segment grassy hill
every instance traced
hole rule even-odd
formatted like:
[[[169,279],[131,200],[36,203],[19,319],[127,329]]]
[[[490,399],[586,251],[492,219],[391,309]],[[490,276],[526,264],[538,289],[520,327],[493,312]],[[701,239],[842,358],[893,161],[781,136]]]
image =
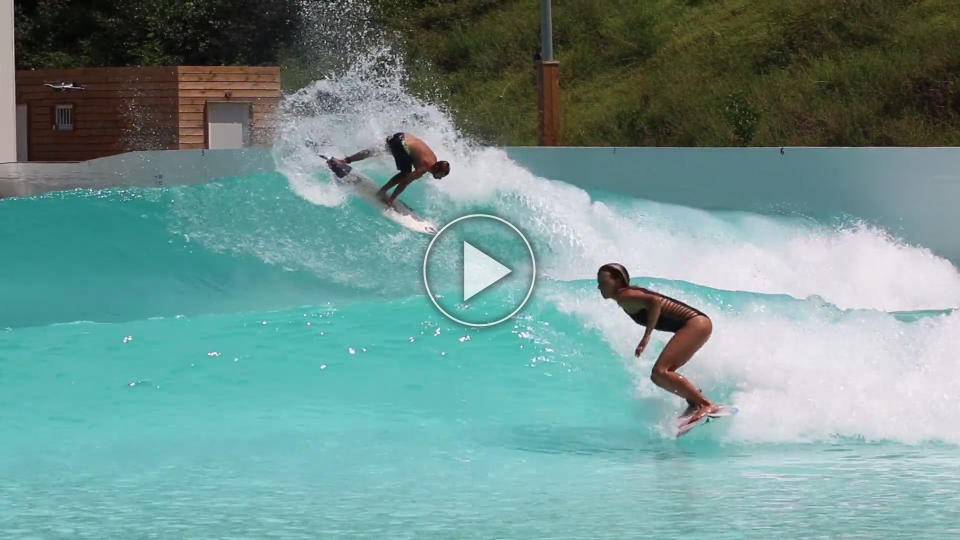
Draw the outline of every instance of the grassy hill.
[[[553,0],[555,56],[561,62],[562,140],[570,145],[959,145],[960,133],[960,2],[941,0]],[[405,41],[415,90],[443,96],[464,130],[487,142],[502,144],[536,144],[534,55],[539,49],[539,0],[395,0],[380,6]]]

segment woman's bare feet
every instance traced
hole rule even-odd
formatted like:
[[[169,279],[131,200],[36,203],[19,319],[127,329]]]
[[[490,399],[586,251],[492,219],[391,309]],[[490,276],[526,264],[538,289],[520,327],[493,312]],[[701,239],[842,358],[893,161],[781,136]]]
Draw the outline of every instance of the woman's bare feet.
[[[708,402],[708,403],[697,406],[693,412],[687,416],[685,424],[688,424],[696,422],[707,415],[718,411],[721,408],[716,404]],[[692,404],[691,407],[695,407]]]

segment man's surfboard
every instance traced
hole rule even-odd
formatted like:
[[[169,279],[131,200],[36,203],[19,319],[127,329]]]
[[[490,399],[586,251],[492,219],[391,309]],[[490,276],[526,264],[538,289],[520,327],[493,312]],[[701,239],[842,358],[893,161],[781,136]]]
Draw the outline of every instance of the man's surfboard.
[[[676,438],[682,436],[689,432],[695,427],[701,424],[709,422],[712,419],[735,415],[739,412],[738,408],[724,405],[720,405],[718,411],[708,414],[693,422],[687,422],[685,417],[680,417],[677,422],[676,427],[677,427]]]
[[[413,231],[433,235],[437,233],[438,229],[434,224],[420,216],[402,201],[396,200],[392,207],[379,198],[377,194],[380,188],[375,182],[355,171],[343,161],[330,158],[326,160],[326,164],[336,176],[338,184],[349,189],[356,195],[381,211],[385,217]]]

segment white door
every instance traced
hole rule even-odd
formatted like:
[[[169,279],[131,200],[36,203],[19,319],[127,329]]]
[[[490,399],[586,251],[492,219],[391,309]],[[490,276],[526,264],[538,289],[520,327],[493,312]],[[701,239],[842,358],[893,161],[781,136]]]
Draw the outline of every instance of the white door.
[[[207,102],[208,138],[208,149],[241,148],[250,145],[250,114],[251,104],[247,102]]]
[[[17,161],[24,162],[28,160],[28,109],[26,104],[18,104],[16,108],[17,121],[16,128],[17,152]]]

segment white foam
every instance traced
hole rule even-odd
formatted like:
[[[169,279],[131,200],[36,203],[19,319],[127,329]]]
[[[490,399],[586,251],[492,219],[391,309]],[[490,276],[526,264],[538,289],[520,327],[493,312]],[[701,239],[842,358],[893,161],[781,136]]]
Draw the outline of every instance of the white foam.
[[[437,186],[447,201],[465,210],[476,204],[486,205],[532,236],[545,277],[566,280],[592,278],[600,264],[616,261],[625,264],[634,274],[689,281],[723,289],[786,294],[801,298],[817,295],[843,308],[861,307],[888,310],[938,309],[960,306],[960,273],[950,262],[922,248],[907,245],[881,230],[858,223],[841,226],[825,226],[798,219],[737,213],[719,213],[641,200],[608,203],[593,200],[587,192],[568,184],[536,178],[509,160],[503,152],[487,149],[461,157],[468,170],[449,183]]]
[[[340,156],[381,142],[394,131],[409,131],[428,141],[440,158],[451,161],[451,176],[439,182],[426,177],[404,193],[421,214],[439,224],[469,212],[485,210],[510,220],[526,233],[536,251],[542,279],[592,279],[601,263],[620,261],[636,275],[683,280],[724,289],[787,294],[800,298],[818,295],[841,307],[909,310],[960,306],[960,274],[952,264],[922,248],[906,245],[880,230],[863,225],[831,227],[783,217],[711,212],[638,200],[597,200],[581,188],[535,176],[510,160],[504,151],[478,145],[462,136],[445,108],[406,92],[403,61],[379,36],[362,28],[342,33],[340,25],[365,20],[350,11],[364,2],[346,2],[345,16],[319,5],[318,28],[327,16],[335,18],[335,34],[363,37],[345,44],[322,32],[317,52],[354,61],[285,99],[274,149],[277,164],[298,196],[327,208],[308,219],[289,208],[271,208],[268,201],[254,201],[241,211],[219,217],[206,217],[204,200],[186,207],[182,228],[207,245],[253,253],[270,263],[314,271],[318,276],[354,287],[387,290],[397,296],[418,289],[423,238],[356,219],[330,218],[332,212],[350,212],[317,153],[303,144],[314,140],[323,154]],[[742,410],[727,435],[738,440],[798,441],[840,436],[859,436],[914,442],[929,439],[960,442],[956,380],[960,374],[960,315],[954,314],[907,324],[880,312],[845,313],[807,303],[798,307],[800,315],[758,303],[733,315],[705,298],[682,298],[713,314],[716,333],[684,371],[706,388],[734,388],[731,399]],[[629,360],[641,332],[634,323],[593,291],[551,295],[558,307],[600,331],[615,352]],[[646,377],[665,336],[657,334],[652,347],[640,362],[628,361],[642,395],[664,397]],[[363,173],[385,177],[393,173],[391,158],[383,156],[359,164]]]
[[[305,139],[316,142],[322,154],[341,156],[371,146],[382,146],[385,138],[396,131],[411,131],[428,142],[440,158],[451,161],[451,176],[439,181],[426,176],[403,194],[423,217],[440,225],[464,214],[482,209],[510,220],[528,235],[537,253],[542,278],[566,280],[592,278],[601,264],[618,260],[635,274],[683,280],[724,289],[788,294],[800,298],[817,295],[839,306],[895,310],[960,307],[960,273],[951,263],[922,248],[905,245],[883,231],[860,224],[830,227],[790,218],[734,213],[718,213],[640,200],[595,201],[586,191],[568,184],[536,177],[509,159],[503,150],[478,145],[461,135],[447,111],[431,101],[411,95],[406,89],[403,56],[371,23],[369,8],[362,2],[348,2],[336,10],[321,6],[307,14],[315,23],[314,49],[336,50],[340,60],[350,59],[332,74],[285,98],[274,153],[294,192],[317,205],[342,205],[345,195],[330,182],[330,175],[316,151],[304,146]],[[399,264],[409,257],[383,252],[378,246],[355,244],[349,257],[355,261]],[[386,179],[395,172],[391,157],[384,155],[357,165],[365,175]],[[341,32],[343,25],[350,25],[351,33]]]
[[[756,299],[735,314],[702,298],[686,298],[712,315],[715,330],[710,340],[681,371],[714,398],[729,392],[726,400],[742,409],[735,422],[731,422],[725,436],[736,441],[799,442],[848,437],[916,443],[936,440],[960,445],[960,403],[955,382],[960,376],[960,313],[930,317],[909,323],[877,311],[839,312],[831,307],[805,302],[794,310],[779,309]],[[553,293],[551,298],[562,312],[573,314],[588,326],[597,329],[635,376],[639,396],[654,397],[682,406],[678,399],[651,384],[649,371],[670,335],[657,332],[642,359],[635,360],[631,354],[643,331],[621,312],[614,303],[580,293]]]
[[[701,365],[691,370],[691,375],[702,374],[706,380],[733,382],[738,388],[731,398],[744,412],[732,426],[731,436],[745,440],[782,441],[821,439],[836,435],[895,440],[913,443],[931,439],[960,444],[960,407],[955,382],[960,373],[956,350],[960,350],[960,315],[952,314],[908,324],[879,313],[854,313],[837,321],[819,314],[801,322],[767,313],[743,318],[720,320],[713,345]]]

